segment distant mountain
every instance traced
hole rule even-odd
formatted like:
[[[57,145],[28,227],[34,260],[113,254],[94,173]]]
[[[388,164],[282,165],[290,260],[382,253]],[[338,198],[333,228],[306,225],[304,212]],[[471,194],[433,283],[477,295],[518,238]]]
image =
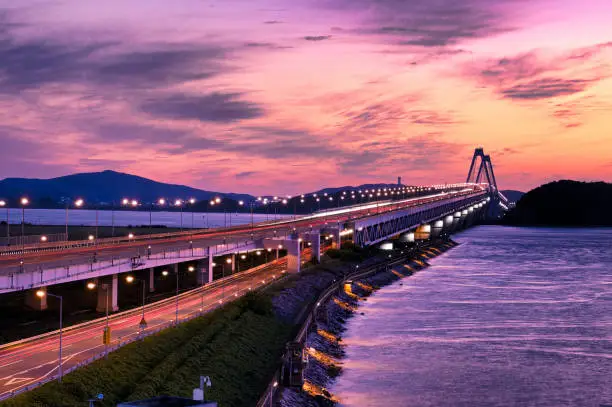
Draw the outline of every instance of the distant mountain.
[[[566,180],[562,180],[543,185],[528,192],[519,200],[515,208],[508,212],[503,219],[503,223],[514,225],[547,226],[612,226],[612,184],[601,182],[582,182]]]
[[[75,174],[56,178],[45,179],[7,178],[0,182],[0,198],[8,199],[13,207],[21,196],[26,196],[31,199],[33,206],[46,207],[58,206],[67,199],[82,198],[88,203],[117,204],[124,198],[136,199],[141,202],[146,203],[156,202],[161,197],[168,199],[185,199],[194,198],[199,201],[208,200],[216,196],[238,200],[250,200],[254,199],[251,195],[243,194],[224,193],[197,189],[182,185],[168,184],[129,174],[107,170],[100,172]]]
[[[502,194],[511,202],[515,202],[514,203],[518,202],[525,193],[521,191],[513,190],[501,190]]]

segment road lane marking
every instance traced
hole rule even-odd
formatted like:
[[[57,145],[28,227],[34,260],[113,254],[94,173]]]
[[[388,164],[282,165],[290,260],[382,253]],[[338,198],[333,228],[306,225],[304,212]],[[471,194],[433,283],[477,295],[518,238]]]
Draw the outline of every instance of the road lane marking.
[[[21,358],[20,360],[18,360],[2,365],[0,365],[0,369],[14,364],[19,363],[23,361]]]
[[[29,377],[15,377],[13,378],[12,378],[5,383],[4,386],[6,386],[14,384],[22,383],[22,382],[34,379],[35,378]]]

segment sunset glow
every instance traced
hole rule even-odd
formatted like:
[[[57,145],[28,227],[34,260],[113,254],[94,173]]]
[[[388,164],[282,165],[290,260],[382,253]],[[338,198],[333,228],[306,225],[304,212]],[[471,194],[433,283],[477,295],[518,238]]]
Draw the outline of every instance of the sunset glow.
[[[612,69],[612,1],[536,0],[527,2],[512,0],[413,0],[343,0],[120,1],[0,2],[0,170],[3,177],[47,177],[112,169],[162,181],[225,192],[296,194],[328,186],[354,185],[370,182],[394,182],[400,175],[406,185],[464,181],[474,148],[482,145],[494,160],[499,187],[525,190],[554,179],[612,180]]]

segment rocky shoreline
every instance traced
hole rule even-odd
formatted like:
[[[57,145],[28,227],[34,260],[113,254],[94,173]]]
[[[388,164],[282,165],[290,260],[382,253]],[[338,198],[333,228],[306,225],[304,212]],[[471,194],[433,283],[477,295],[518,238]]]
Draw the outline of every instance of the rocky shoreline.
[[[367,297],[380,288],[409,276],[427,267],[429,259],[436,257],[457,245],[454,241],[450,240],[445,242],[420,249],[412,258],[391,268],[382,267],[378,272],[367,277],[347,283],[342,291],[331,297],[327,303],[321,305],[315,326],[306,339],[305,348],[308,354],[308,364],[304,371],[304,384],[301,390],[295,389],[284,389],[278,404],[283,407],[303,406],[312,407],[335,406],[339,400],[327,390],[342,372],[342,360],[344,356],[344,346],[342,342],[342,335],[346,330],[345,325],[346,321],[358,312],[360,301],[367,301]]]

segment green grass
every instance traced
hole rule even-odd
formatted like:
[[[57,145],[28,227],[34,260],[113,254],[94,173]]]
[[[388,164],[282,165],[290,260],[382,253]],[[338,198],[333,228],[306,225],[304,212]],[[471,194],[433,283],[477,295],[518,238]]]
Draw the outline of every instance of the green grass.
[[[104,393],[104,401],[97,405],[114,407],[118,402],[152,397],[162,394],[190,397],[193,389],[199,386],[199,375],[211,376],[212,388],[207,390],[207,397],[224,406],[249,406],[256,402],[278,365],[278,360],[293,332],[293,327],[278,321],[272,313],[272,306],[268,294],[250,293],[243,298],[209,314],[124,347],[110,354],[107,360],[99,360],[66,376],[62,384],[53,382],[4,402],[0,406],[21,407],[39,407],[84,406],[87,399],[98,393]]]

